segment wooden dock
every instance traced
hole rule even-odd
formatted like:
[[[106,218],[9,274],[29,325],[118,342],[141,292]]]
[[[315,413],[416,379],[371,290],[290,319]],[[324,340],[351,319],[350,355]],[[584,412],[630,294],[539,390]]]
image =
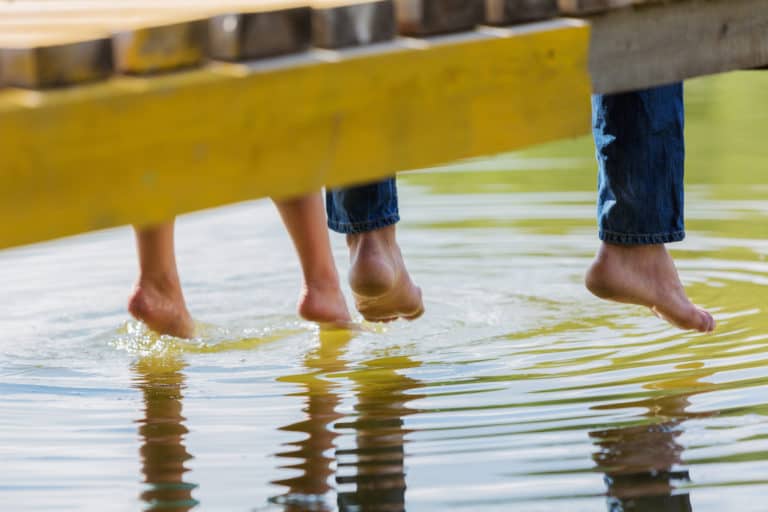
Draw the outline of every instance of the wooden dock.
[[[287,197],[320,188],[368,181],[398,172],[584,134],[589,130],[589,91],[614,92],[661,84],[701,75],[768,65],[768,0],[367,0],[266,1],[232,0],[221,3],[206,0],[20,0],[0,3],[0,219],[0,248],[129,223],[154,223],[176,214],[264,196]]]

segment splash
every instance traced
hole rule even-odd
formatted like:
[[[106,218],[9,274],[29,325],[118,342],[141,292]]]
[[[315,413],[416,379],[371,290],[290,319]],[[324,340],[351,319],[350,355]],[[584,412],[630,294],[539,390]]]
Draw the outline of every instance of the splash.
[[[200,323],[196,324],[196,338],[184,339],[155,333],[140,321],[128,321],[119,328],[116,337],[110,344],[114,347],[140,357],[179,356],[185,354],[205,354],[252,350],[265,344],[304,334],[316,328],[311,325],[297,322],[289,326],[234,329]]]

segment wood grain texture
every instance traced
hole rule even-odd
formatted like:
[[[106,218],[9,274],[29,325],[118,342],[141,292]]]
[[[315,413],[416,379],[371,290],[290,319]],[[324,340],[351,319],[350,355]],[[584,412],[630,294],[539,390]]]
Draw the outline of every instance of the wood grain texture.
[[[558,14],[558,9],[557,0],[485,0],[485,23],[492,25],[505,25],[535,21],[556,17]]]
[[[589,128],[588,26],[562,19],[523,29],[502,29],[411,45],[408,41],[392,42],[364,55],[342,51],[334,62],[320,61],[312,53],[257,65],[221,64],[208,68],[146,78],[122,78],[87,86],[45,92],[12,90],[0,91],[0,219],[0,247],[24,244],[121,224],[157,222],[177,214],[263,196],[290,197],[319,188],[365,182],[408,169],[421,168],[467,157],[491,154],[556,139],[586,134]]]
[[[415,36],[422,36],[445,33],[464,31],[469,30],[482,22],[484,15],[484,5],[483,0],[395,0],[399,30],[401,34]]]
[[[590,67],[595,91],[601,93],[621,92],[675,82],[699,76],[761,66],[768,64],[768,10],[765,0],[678,0],[673,2],[650,2],[640,6],[609,11],[589,18],[592,28],[590,51]]]

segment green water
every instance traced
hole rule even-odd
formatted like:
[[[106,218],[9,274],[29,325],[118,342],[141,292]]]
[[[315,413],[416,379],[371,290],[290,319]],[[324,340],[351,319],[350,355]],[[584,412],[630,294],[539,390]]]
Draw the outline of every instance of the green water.
[[[299,283],[296,258],[269,202],[243,204],[183,217],[178,228],[179,263],[190,309],[207,326],[200,340],[155,340],[128,318],[123,306],[136,271],[132,237],[125,228],[0,253],[0,501],[2,510],[313,511],[689,511],[768,511],[768,317],[768,171],[768,73],[750,72],[696,81],[688,85],[687,241],[673,248],[692,299],[714,311],[720,327],[714,335],[681,334],[639,308],[596,301],[582,287],[582,276],[597,245],[594,220],[595,171],[589,138],[407,175],[400,180],[403,221],[399,236],[414,277],[425,290],[427,315],[415,324],[397,323],[359,333],[322,333],[295,318],[293,305]],[[342,271],[347,272],[342,238],[333,239]]]

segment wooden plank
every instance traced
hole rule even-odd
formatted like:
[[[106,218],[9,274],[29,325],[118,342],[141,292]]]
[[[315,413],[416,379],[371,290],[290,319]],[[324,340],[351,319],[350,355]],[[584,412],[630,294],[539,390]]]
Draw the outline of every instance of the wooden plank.
[[[118,72],[132,74],[145,74],[201,65],[206,56],[207,36],[207,19],[197,19],[165,24],[134,27],[116,30],[112,35],[113,53],[115,68]]]
[[[31,88],[45,88],[104,79],[111,74],[113,69],[111,41],[107,35],[95,35],[89,40],[84,33],[73,39],[70,33],[68,40],[65,35],[24,33],[15,39],[6,34],[0,36],[0,84]],[[35,44],[30,44],[33,39]]]
[[[398,23],[400,33],[405,35],[420,36],[463,31],[469,30],[483,21],[484,12],[484,0],[395,0]]]
[[[94,59],[95,46],[105,53],[110,43],[113,56],[109,59],[115,71],[130,74],[144,74],[202,65],[208,50],[218,58],[233,60],[263,57],[306,49],[311,32],[309,5],[301,7],[295,1],[277,2],[230,1],[222,5],[198,0],[172,0],[159,4],[145,0],[104,2],[66,0],[0,3],[0,69],[6,70],[0,75],[0,84],[34,88],[68,85],[107,77],[108,61]],[[25,46],[15,40],[11,50],[2,50],[14,34],[25,34]],[[97,29],[101,35],[86,42],[80,40]],[[232,23],[234,15],[237,30],[230,32],[226,30]],[[225,14],[206,21],[211,12]]]
[[[290,6],[259,12],[236,12],[218,15],[211,18],[209,22],[209,53],[212,58],[230,61],[244,60],[300,52],[306,50],[310,44],[312,29],[311,8],[307,5]]]
[[[674,2],[656,3],[609,11],[589,18],[592,28],[590,51],[590,68],[595,92],[608,93],[639,89],[679,81],[698,76],[768,65],[768,11],[765,0],[679,0]]]
[[[307,54],[249,65],[221,64],[202,69],[147,78],[121,78],[87,86],[43,92],[14,90],[0,91],[0,139],[3,143],[0,172],[0,248],[124,224],[157,222],[176,214],[264,196],[289,197],[315,190],[323,184],[334,186],[368,181],[408,169],[420,168],[466,157],[485,155],[588,132],[589,126],[588,26],[578,21],[559,20],[522,28],[498,29],[413,44],[408,39],[382,45],[370,52],[338,51],[326,62],[324,54]]]
[[[0,4],[0,29],[5,32],[30,30],[59,32],[100,29],[112,34],[114,68],[120,73],[145,74],[201,64],[207,50],[211,57],[223,60],[244,60],[297,52],[308,49],[311,36],[316,46],[331,49],[369,44],[393,39],[397,33],[392,0],[340,1],[316,1],[313,9],[295,2],[274,2],[267,4],[242,5],[246,12],[234,11],[212,16],[205,27],[202,19],[180,22],[169,22],[172,12],[177,17],[203,17],[206,13],[219,12],[226,7],[212,7],[210,3],[201,3],[194,0],[171,1],[178,12],[171,11],[168,4],[158,5],[139,0],[131,3],[118,2],[107,4],[91,2],[28,2],[9,6]],[[32,87],[46,86],[41,81],[24,80],[9,74],[7,83]],[[80,74],[58,79],[47,85],[59,85],[76,82]],[[35,44],[26,47],[27,61],[39,54]],[[87,60],[82,55],[80,61],[74,68],[79,69],[85,66]],[[50,65],[46,62],[34,62],[36,70]],[[76,55],[75,48],[59,50]]]
[[[558,14],[558,9],[557,0],[486,0],[485,5],[485,23],[492,25],[507,25],[541,20],[556,17]]]
[[[320,2],[316,1],[313,5],[313,45],[320,48],[333,49],[354,46],[358,46],[392,40],[396,34],[396,26],[393,0],[369,0],[360,2],[359,0],[354,2]]]
[[[201,65],[206,55],[207,33],[207,19],[168,22],[167,19],[142,20],[133,25],[115,16],[114,23],[95,27],[88,25],[23,25],[17,28],[5,27],[0,37],[0,83],[19,87],[42,88],[80,83],[108,76],[112,70],[130,74],[143,74]]]

